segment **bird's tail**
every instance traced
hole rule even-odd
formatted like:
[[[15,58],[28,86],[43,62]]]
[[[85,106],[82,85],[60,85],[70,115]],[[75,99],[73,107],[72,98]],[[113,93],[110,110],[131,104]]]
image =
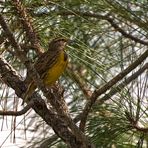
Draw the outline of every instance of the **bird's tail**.
[[[35,89],[36,89],[36,86],[33,80],[28,86],[28,87],[23,97],[24,101],[23,99],[22,105],[25,103],[23,102],[28,102],[29,100],[28,99],[32,94]]]

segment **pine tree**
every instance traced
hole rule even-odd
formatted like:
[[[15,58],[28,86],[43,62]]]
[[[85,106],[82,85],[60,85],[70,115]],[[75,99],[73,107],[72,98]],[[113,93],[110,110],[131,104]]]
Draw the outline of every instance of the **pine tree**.
[[[27,147],[38,147],[42,148],[49,147],[93,148],[132,148],[130,147],[144,148],[148,147],[148,126],[147,106],[148,102],[147,89],[148,74],[147,71],[148,67],[147,58],[148,52],[147,48],[148,44],[147,35],[148,25],[148,4],[146,0],[137,1],[135,0],[128,1],[116,0],[115,1],[109,0],[84,0],[78,1],[72,0],[66,1],[54,0],[50,1],[6,0],[0,1],[0,98],[0,114],[1,130],[7,122],[6,116],[12,116],[12,128],[10,132],[13,136],[13,140],[17,142],[17,137],[24,138],[26,135]],[[58,81],[55,88],[47,89],[43,84],[33,65],[40,55],[48,49],[48,44],[50,40],[58,37],[63,37],[68,38],[72,41],[68,46],[66,50],[69,56],[69,63],[65,72]],[[37,82],[38,87],[31,97],[29,103],[24,106],[21,106],[23,95],[27,89],[26,72]],[[23,118],[19,124],[17,122],[17,116],[22,116]],[[61,108],[59,110],[59,102],[66,105]],[[30,132],[33,136],[30,138],[25,132]],[[6,143],[4,141],[0,143],[1,147]],[[17,135],[17,130],[24,134]],[[56,101],[53,104],[50,98]],[[64,110],[68,105],[68,111]]]

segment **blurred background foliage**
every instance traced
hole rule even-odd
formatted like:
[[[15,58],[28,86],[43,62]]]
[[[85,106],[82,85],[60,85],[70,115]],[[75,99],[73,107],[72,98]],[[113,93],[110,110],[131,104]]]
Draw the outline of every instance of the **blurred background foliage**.
[[[65,100],[67,101],[72,117],[76,117],[83,109],[84,105],[88,98],[89,93],[105,84],[116,75],[127,67],[140,56],[143,52],[147,50],[147,44],[138,41],[148,42],[148,2],[145,0],[137,1],[139,0],[114,0],[66,0],[68,1],[54,0],[50,1],[46,0],[23,0],[22,3],[26,9],[39,38],[41,46],[47,51],[48,41],[59,36],[69,38],[74,41],[66,48],[69,58],[69,64],[67,69],[63,76],[60,79],[61,84],[65,90]],[[107,101],[100,105],[96,103],[92,109],[88,119],[86,133],[93,143],[99,148],[146,148],[148,145],[148,135],[143,129],[148,128],[147,104],[148,94],[146,91],[147,87],[147,73],[145,72],[125,87],[119,92],[114,95],[109,97]],[[22,135],[26,135],[26,140],[29,147],[40,147],[45,144],[52,148],[57,147],[61,148],[66,146],[53,134],[51,129],[32,111],[24,116],[21,123],[21,131]],[[16,39],[23,49],[28,52],[27,56],[34,61],[36,57],[34,50],[27,38],[24,30],[18,18],[18,15],[11,4],[10,0],[2,0],[0,3],[0,9]],[[13,55],[13,49],[8,42],[2,29],[0,27],[0,41],[1,45],[0,52],[5,58],[20,74],[24,80],[26,73],[26,67],[19,61],[17,57]],[[1,101],[0,99],[1,108],[14,109],[20,107],[18,100],[13,91],[0,81],[0,93]],[[7,119],[0,117],[1,123],[6,124]],[[26,130],[32,133],[31,137],[27,138]],[[17,127],[16,120],[12,119],[12,124]],[[136,70],[132,71],[130,75],[140,68],[144,63],[137,67]],[[121,31],[114,25],[115,24],[121,28]],[[111,21],[107,19],[111,17]],[[134,39],[130,37],[134,35]],[[127,78],[126,76],[121,82]],[[25,138],[21,136],[18,138]],[[103,93],[100,98],[104,95]]]

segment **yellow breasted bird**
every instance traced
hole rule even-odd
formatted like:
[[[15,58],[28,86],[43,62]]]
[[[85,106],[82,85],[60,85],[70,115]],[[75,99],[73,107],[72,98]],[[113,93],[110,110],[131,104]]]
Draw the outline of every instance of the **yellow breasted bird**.
[[[64,50],[66,45],[68,41],[68,40],[63,38],[60,38],[52,40],[49,44],[48,50],[41,55],[36,62],[35,61],[34,67],[40,76],[40,77],[45,85],[46,86],[52,86],[62,74],[64,71],[68,63],[68,57],[65,51]],[[24,95],[24,99],[23,103],[28,101],[28,99],[32,94],[36,88],[37,86],[33,80],[32,78],[31,80],[30,78],[29,83],[27,90]]]

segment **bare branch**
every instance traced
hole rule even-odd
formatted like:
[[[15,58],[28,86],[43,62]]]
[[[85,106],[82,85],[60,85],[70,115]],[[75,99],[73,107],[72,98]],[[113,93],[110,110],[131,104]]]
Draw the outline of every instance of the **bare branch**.
[[[0,111],[0,115],[7,116],[20,116],[24,114],[32,107],[34,102],[32,101],[30,101],[22,110],[18,111]]]

